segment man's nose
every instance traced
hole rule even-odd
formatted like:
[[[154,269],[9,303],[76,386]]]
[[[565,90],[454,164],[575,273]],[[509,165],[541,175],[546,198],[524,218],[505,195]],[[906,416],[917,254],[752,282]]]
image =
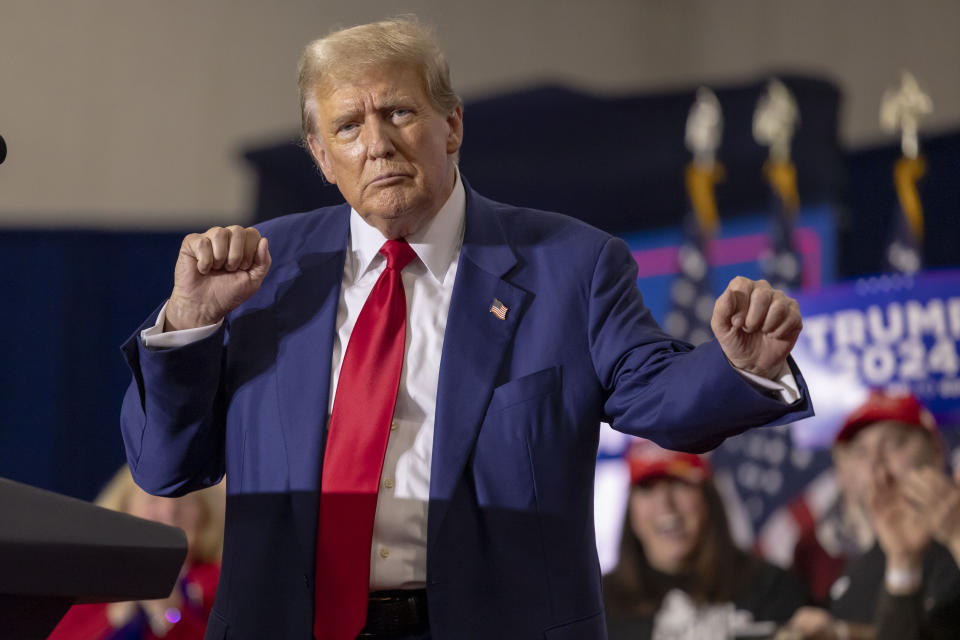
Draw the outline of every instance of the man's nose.
[[[392,132],[387,124],[379,119],[375,118],[364,127],[366,147],[368,156],[372,158],[379,158],[390,157],[396,149],[391,136]]]

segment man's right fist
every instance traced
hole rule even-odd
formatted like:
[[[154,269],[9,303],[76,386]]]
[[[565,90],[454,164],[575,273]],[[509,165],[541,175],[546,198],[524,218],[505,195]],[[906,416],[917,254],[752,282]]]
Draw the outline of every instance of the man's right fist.
[[[257,229],[234,225],[226,228],[212,227],[204,233],[187,235],[183,240],[175,270],[174,287],[166,308],[164,332],[199,327],[216,323],[255,293],[259,288],[269,269],[271,262],[267,238],[261,236]]]

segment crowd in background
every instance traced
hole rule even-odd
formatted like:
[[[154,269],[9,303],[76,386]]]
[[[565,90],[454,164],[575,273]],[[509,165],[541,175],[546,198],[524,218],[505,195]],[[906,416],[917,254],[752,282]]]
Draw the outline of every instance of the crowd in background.
[[[946,445],[931,414],[912,396],[873,392],[866,403],[849,415],[836,436],[832,452],[841,499],[822,521],[811,525],[798,542],[793,568],[786,572],[733,545],[724,509],[711,477],[709,462],[700,456],[665,451],[648,442],[635,442],[628,452],[631,488],[617,567],[605,579],[604,590],[610,639],[715,640],[758,638],[808,640],[959,638],[960,628],[960,472],[954,481],[945,473]]]

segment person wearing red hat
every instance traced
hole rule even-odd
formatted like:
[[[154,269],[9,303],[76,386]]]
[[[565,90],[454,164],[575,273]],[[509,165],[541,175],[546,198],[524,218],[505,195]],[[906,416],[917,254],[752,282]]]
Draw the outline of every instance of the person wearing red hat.
[[[705,457],[665,450],[648,441],[638,439],[628,451],[631,487],[617,566],[603,581],[609,639],[681,638],[722,639],[760,632],[770,633],[808,600],[801,582],[791,574],[737,548],[732,541],[723,504],[712,479],[710,465]]]
[[[789,626],[804,638],[851,638],[851,623],[871,625],[877,638],[960,638],[960,571],[951,554],[951,548],[960,549],[960,518],[960,490],[943,472],[946,447],[932,415],[913,395],[872,391],[865,403],[849,415],[837,433],[833,453],[847,523],[853,523],[864,552],[849,558],[843,571],[831,587],[829,609],[804,608],[797,612]]]

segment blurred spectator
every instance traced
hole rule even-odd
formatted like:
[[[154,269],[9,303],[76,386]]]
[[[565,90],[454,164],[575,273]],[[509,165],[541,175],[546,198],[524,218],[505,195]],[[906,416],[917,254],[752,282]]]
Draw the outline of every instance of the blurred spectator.
[[[821,606],[829,606],[831,587],[843,573],[849,560],[868,551],[875,542],[875,536],[864,506],[858,498],[859,467],[857,459],[850,452],[845,442],[837,442],[832,450],[833,466],[839,494],[838,498],[818,520],[806,519],[794,551],[793,568],[806,583],[815,602]]]
[[[699,456],[666,451],[649,442],[639,440],[629,450],[628,459],[632,484],[621,544],[619,565],[603,580],[609,639],[670,639],[725,640],[736,637],[764,637],[772,634],[778,624],[787,620],[806,600],[801,582],[789,573],[738,549],[733,543],[721,499],[712,480],[708,462]]]
[[[938,468],[926,467],[909,471],[903,479],[902,489],[910,504],[914,506],[918,517],[923,521],[934,540],[949,550],[958,566],[960,566],[960,465],[954,471],[954,478],[952,482],[949,477]]]
[[[829,610],[810,608],[799,610],[789,625],[796,637],[832,640],[864,636],[902,640],[917,638],[960,638],[960,571],[948,548],[960,549],[960,489],[943,474],[945,447],[933,417],[914,396],[872,392],[866,403],[849,416],[835,439],[834,456],[845,509],[868,528],[860,539],[870,545],[866,551],[849,559],[842,574],[831,586]]]
[[[163,638],[167,640],[202,640],[216,590],[222,546],[224,497],[222,485],[176,498],[150,496],[135,485],[128,467],[124,465],[95,500],[101,506],[184,529],[188,543],[188,553],[176,585],[168,598],[159,600],[78,605],[72,607],[48,640],[133,640]]]

